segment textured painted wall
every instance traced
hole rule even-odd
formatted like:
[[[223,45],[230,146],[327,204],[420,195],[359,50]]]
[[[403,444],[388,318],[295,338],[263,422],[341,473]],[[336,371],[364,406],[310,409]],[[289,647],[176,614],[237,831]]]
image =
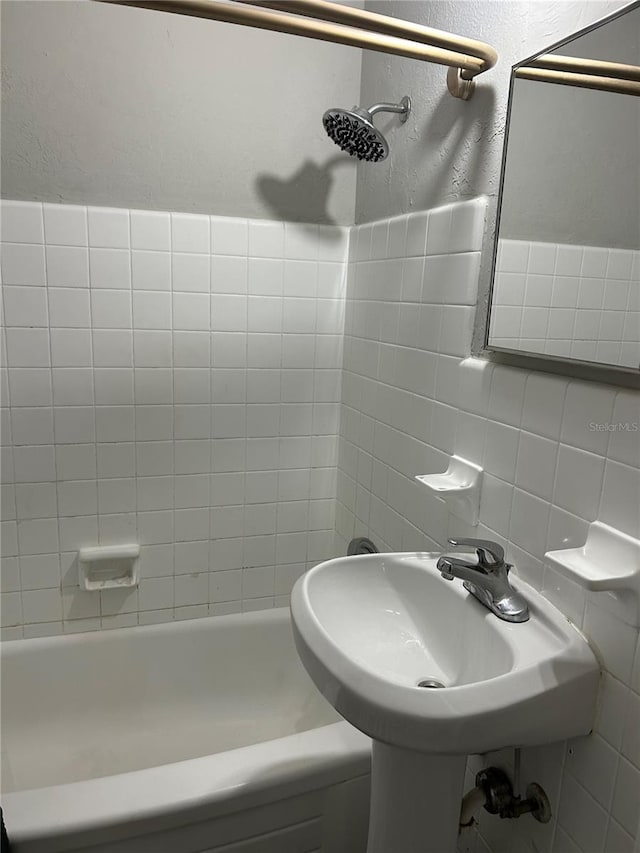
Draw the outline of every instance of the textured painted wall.
[[[353,222],[356,165],[345,155],[336,160],[337,150],[325,136],[321,122],[322,111],[345,100],[350,104],[358,100],[361,54],[359,50],[231,25],[139,9],[109,6],[90,2],[11,2],[2,2],[2,193],[4,198],[195,212],[245,217],[346,224]]]
[[[413,97],[413,112],[406,125],[398,126],[392,116],[380,125],[392,129],[389,134],[392,154],[383,164],[363,164],[358,167],[356,221],[360,223],[484,194],[490,198],[480,283],[473,352],[482,348],[486,316],[491,260],[490,246],[493,238],[511,65],[626,4],[617,0],[598,2],[482,2],[478,0],[427,2],[412,0],[369,0],[367,9],[489,42],[499,52],[499,64],[480,78],[473,98],[468,103],[452,98],[446,90],[446,71],[440,66],[370,53],[363,53],[361,101],[368,105],[377,101],[394,100],[407,93]]]

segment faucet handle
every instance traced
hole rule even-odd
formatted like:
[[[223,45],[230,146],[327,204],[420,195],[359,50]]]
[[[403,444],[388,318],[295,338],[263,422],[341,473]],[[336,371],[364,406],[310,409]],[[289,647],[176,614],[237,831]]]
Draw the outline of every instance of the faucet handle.
[[[500,544],[494,541],[471,538],[451,538],[447,541],[454,547],[470,547],[475,549],[480,566],[486,569],[492,569],[498,566],[504,565],[504,559],[505,555],[504,550]]]

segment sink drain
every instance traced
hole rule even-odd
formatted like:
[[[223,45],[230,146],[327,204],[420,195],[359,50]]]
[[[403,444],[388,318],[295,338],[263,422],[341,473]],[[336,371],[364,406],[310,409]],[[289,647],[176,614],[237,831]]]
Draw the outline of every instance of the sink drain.
[[[444,688],[445,686],[443,683],[435,679],[431,679],[427,678],[427,679],[420,680],[417,684],[418,687],[423,688],[428,688],[433,689],[440,688]]]

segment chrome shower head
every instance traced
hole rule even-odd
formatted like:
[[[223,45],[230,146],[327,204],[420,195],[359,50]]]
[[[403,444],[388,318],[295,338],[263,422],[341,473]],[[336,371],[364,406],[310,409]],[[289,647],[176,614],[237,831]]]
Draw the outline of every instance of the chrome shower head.
[[[368,110],[355,106],[350,110],[335,108],[325,111],[323,118],[323,125],[328,135],[343,151],[362,160],[377,162],[384,160],[388,156],[389,147],[384,136],[374,125],[372,119],[377,112],[392,112],[400,114],[402,123],[406,122],[411,109],[410,97],[405,96],[399,104],[376,104]]]
[[[386,158],[389,150],[388,145],[383,135],[373,124],[368,111],[355,107],[351,110],[336,108],[326,111],[323,117],[323,125],[328,135],[343,151],[362,160],[377,162]]]

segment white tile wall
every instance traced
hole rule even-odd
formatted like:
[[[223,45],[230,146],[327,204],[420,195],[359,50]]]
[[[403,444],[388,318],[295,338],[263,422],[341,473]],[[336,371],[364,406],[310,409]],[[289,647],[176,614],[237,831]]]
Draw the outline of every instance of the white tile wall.
[[[511,240],[499,240],[490,336],[494,346],[600,362],[638,369],[640,365],[640,251]]]
[[[352,232],[346,308],[344,370],[336,520],[339,551],[353,535],[368,535],[384,550],[442,550],[449,534],[486,536],[503,543],[519,574],[546,595],[584,630],[603,663],[605,673],[599,715],[593,736],[522,752],[522,783],[540,782],[550,796],[555,819],[545,827],[525,818],[513,823],[482,814],[478,832],[461,839],[460,850],[608,853],[637,850],[640,808],[640,758],[637,747],[640,728],[640,645],[637,631],[605,609],[597,595],[587,599],[578,587],[561,579],[542,562],[545,550],[584,544],[588,522],[599,519],[638,537],[640,512],[639,395],[635,392],[496,365],[469,356],[484,208],[478,200],[358,227]],[[413,480],[414,474],[443,471],[453,451],[485,467],[479,526],[474,530],[448,516],[443,503],[427,494]],[[561,252],[561,269],[578,280],[588,253]],[[468,786],[481,765],[512,763],[511,752],[470,760]],[[541,261],[551,263],[541,248]]]
[[[6,638],[111,627],[259,608],[282,602],[304,567],[344,548],[352,535],[370,535],[383,549],[441,549],[449,533],[477,533],[502,541],[519,572],[585,630],[606,669],[596,729],[592,737],[523,752],[523,779],[544,785],[557,818],[547,826],[481,817],[479,831],[461,840],[461,850],[615,853],[634,849],[640,798],[640,653],[638,633],[543,565],[544,550],[583,543],[588,522],[596,518],[638,535],[638,394],[501,366],[469,357],[484,218],[482,199],[352,228],[343,336],[345,230],[177,214],[4,202],[2,212],[5,337],[2,344],[2,625]],[[413,482],[413,474],[444,470],[448,455],[455,451],[485,467],[479,529],[465,530]],[[80,545],[137,539],[143,544],[140,589],[87,594],[75,586],[75,552]],[[515,263],[535,257],[541,272],[573,278],[571,313],[591,292],[580,284],[584,264],[599,262],[591,253],[523,246],[514,248]],[[481,763],[511,763],[510,753],[470,760],[468,782]]]
[[[2,636],[34,636],[228,612],[285,603],[292,584],[307,565],[330,555],[333,539],[347,229],[156,212],[3,201],[2,206],[2,266],[5,333],[2,345]],[[76,551],[83,545],[139,540],[142,546],[141,587],[127,592],[82,593],[77,585]]]

